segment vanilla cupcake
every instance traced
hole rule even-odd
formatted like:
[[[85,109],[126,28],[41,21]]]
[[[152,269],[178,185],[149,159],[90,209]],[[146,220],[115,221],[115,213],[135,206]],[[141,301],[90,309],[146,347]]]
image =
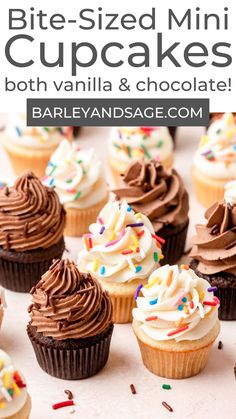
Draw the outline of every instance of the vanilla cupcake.
[[[224,185],[235,177],[236,167],[236,123],[233,114],[223,114],[221,117],[213,121],[208,129],[207,134],[202,137],[199,147],[194,157],[193,176],[193,180],[196,196],[200,203],[207,207],[217,201],[223,199],[224,193]]]
[[[186,378],[198,374],[206,365],[212,345],[219,333],[220,325],[218,318],[219,299],[213,295],[213,290],[207,281],[199,277],[186,265],[182,265],[179,270],[177,265],[165,265],[152,273],[147,284],[141,290],[143,296],[137,298],[137,308],[133,308],[133,329],[139,344],[144,365],[155,374],[167,378]]]
[[[83,150],[76,148],[76,143],[71,143],[67,140],[63,140],[51,157],[46,170],[46,177],[43,182],[53,187],[54,186],[65,209],[67,214],[67,218],[65,234],[69,236],[80,236],[87,231],[90,224],[95,221],[99,212],[108,200],[108,192],[106,182],[103,174],[101,162],[97,158],[93,149]]]
[[[16,369],[12,362],[10,357],[2,350],[0,350],[0,375],[1,379],[0,402],[0,419],[28,419],[30,415],[31,409],[31,400],[26,388],[25,380],[21,373]]]
[[[91,225],[89,229],[90,233],[83,236],[84,244],[84,249],[79,253],[78,262],[79,269],[83,272],[88,272],[95,276],[101,284],[103,288],[109,292],[113,305],[113,320],[117,323],[126,323],[131,321],[132,317],[132,309],[135,303],[134,298],[135,293],[138,287],[145,284],[151,272],[159,266],[159,261],[162,257],[161,246],[155,234],[151,223],[147,217],[139,213],[135,213],[125,200],[121,203],[115,202],[109,202],[102,210],[97,218],[97,222]]]
[[[109,162],[114,178],[115,184],[119,184],[119,175],[124,173],[130,163],[134,160],[143,157],[147,160],[153,159],[162,163],[165,168],[170,168],[173,163],[173,141],[171,136],[167,127],[118,127],[112,129],[108,144],[109,158]]]
[[[35,174],[40,177],[44,175],[45,169],[49,160],[51,155],[57,147],[62,139],[66,137],[71,138],[73,132],[72,127],[26,127],[26,116],[23,114],[11,114],[5,133],[2,136],[2,143],[10,159],[15,172],[18,175],[25,170],[29,169],[34,171]]]

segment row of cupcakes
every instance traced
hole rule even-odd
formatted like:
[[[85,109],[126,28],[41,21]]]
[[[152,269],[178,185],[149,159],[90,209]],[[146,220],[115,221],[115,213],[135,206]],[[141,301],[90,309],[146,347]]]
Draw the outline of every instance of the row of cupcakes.
[[[72,260],[56,260],[43,275],[41,279],[31,291],[32,303],[29,307],[30,320],[26,329],[40,367],[47,373],[55,377],[70,380],[77,380],[89,377],[99,372],[105,365],[109,356],[111,339],[114,327],[112,317],[113,306],[109,294],[90,273],[82,273]],[[147,369],[159,376],[169,378],[186,378],[198,374],[206,365],[212,346],[220,331],[218,312],[219,303],[207,281],[199,277],[187,265],[177,266],[165,265],[154,270],[149,277],[145,285],[139,288],[135,296],[137,305],[133,310],[133,330],[139,345],[143,362]],[[0,350],[0,418],[28,419],[31,411],[31,401],[23,375],[13,364],[10,358],[4,351]],[[73,401],[60,404],[64,406],[74,405]]]
[[[127,300],[131,301],[133,292],[138,280],[146,279],[156,262],[175,264],[183,254],[188,224],[188,198],[181,179],[174,169],[167,173],[161,165],[154,161],[147,162],[137,161],[129,167],[123,179],[124,186],[113,191],[117,200],[108,202],[93,220],[97,222],[91,224],[90,231],[83,236],[85,246],[82,262],[85,269],[94,273],[109,289],[114,286],[118,296],[123,282],[128,283],[129,287],[125,286]],[[53,259],[62,257],[65,247],[63,235],[66,221],[65,211],[54,188],[45,186],[30,171],[17,179],[13,187],[4,187],[0,192],[0,278],[2,286],[17,291],[28,292],[50,265]],[[197,237],[193,241],[194,247],[191,254],[193,258],[192,266],[214,285],[218,285],[218,292],[222,301],[220,315],[222,319],[236,319],[234,259],[235,261],[235,203],[232,199],[235,195],[235,183],[230,183],[226,192],[225,201],[213,205],[206,213],[207,225],[197,226]],[[122,322],[130,321],[130,316],[124,313]],[[76,223],[81,224],[78,216]],[[160,253],[161,246],[164,254]]]
[[[63,189],[65,201],[71,201],[72,185],[82,187],[78,191],[81,195],[81,207],[83,203],[83,194],[88,194],[87,186],[83,185],[83,180],[81,176],[79,166],[84,159],[84,165],[95,165],[94,170],[89,171],[90,177],[90,187],[95,184],[98,175],[98,165],[95,161],[95,157],[86,156],[86,152],[81,151],[81,156],[75,145],[73,152],[64,144],[60,149],[59,145],[66,137],[70,142],[73,138],[73,127],[62,128],[52,127],[25,127],[25,119],[22,115],[14,116],[2,138],[3,144],[12,162],[17,174],[21,173],[24,169],[32,169],[40,176],[44,176],[46,166],[49,160],[49,165],[46,172],[52,182],[56,179],[58,184]],[[236,123],[234,114],[226,113],[214,116],[206,134],[202,136],[199,147],[194,156],[192,173],[193,183],[197,198],[201,204],[207,207],[223,198],[224,186],[227,182],[235,178],[236,166]],[[120,127],[112,129],[108,142],[108,159],[116,187],[120,185],[120,175],[124,174],[130,164],[141,158],[147,161],[154,160],[161,163],[167,169],[172,167],[174,158],[173,149],[173,140],[167,127],[147,127]],[[66,184],[63,175],[74,175],[68,179],[68,184]],[[102,185],[96,185],[96,188],[104,188]]]

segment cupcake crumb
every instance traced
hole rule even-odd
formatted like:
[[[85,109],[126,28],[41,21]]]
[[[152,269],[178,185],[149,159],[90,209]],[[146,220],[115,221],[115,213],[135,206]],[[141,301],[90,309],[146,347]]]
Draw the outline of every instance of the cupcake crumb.
[[[67,396],[69,400],[72,400],[73,398],[73,394],[70,390],[66,389],[65,391],[64,389],[64,392]]]

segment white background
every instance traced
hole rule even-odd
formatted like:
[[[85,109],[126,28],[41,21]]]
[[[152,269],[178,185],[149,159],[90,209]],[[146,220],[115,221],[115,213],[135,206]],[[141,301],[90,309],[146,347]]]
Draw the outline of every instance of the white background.
[[[0,2],[0,25],[1,29],[0,46],[0,111],[8,111],[14,108],[20,110],[25,109],[25,97],[32,97],[155,97],[211,97],[211,111],[236,111],[235,98],[235,79],[236,69],[234,61],[230,67],[218,68],[210,65],[197,69],[184,64],[183,55],[183,47],[192,42],[201,42],[206,44],[210,50],[213,44],[217,42],[232,42],[232,53],[233,57],[235,52],[235,33],[236,5],[235,0],[216,1],[210,0],[181,0],[177,2],[173,0],[160,1],[148,0],[144,2],[121,0],[114,2],[107,0],[83,0],[79,1],[75,0],[64,1],[54,0],[29,0],[6,0]],[[152,7],[156,7],[157,13],[157,29],[145,31],[140,29],[135,30],[103,31],[94,30],[87,31],[77,30],[75,25],[67,25],[65,29],[59,31],[50,29],[45,31],[37,29],[33,31],[27,28],[21,31],[8,31],[8,8],[24,8],[28,10],[33,6],[36,10],[43,9],[50,15],[54,13],[63,13],[67,19],[75,18],[81,8],[88,7],[96,9],[101,6],[105,12],[133,13],[137,15],[150,12]],[[71,42],[81,42],[86,41],[96,44],[98,51],[105,44],[111,41],[121,42],[127,45],[132,42],[144,42],[148,44],[151,52],[151,69],[141,67],[137,69],[125,64],[118,68],[110,68],[102,64],[100,57],[94,66],[85,69],[79,68],[78,76],[73,78],[70,76],[71,54]],[[139,93],[134,91],[123,93],[116,88],[121,77],[128,77],[133,85],[138,79],[145,79],[148,75],[154,80],[191,80],[195,75],[198,79],[205,80],[212,78],[219,80],[232,78],[232,92],[210,93],[169,93],[161,92]],[[114,85],[113,93],[74,93],[66,92],[56,93],[52,89],[46,93],[31,92],[27,93],[12,92],[4,93],[4,80],[5,76],[13,80],[27,80],[38,76],[42,79],[48,80],[87,80],[88,76],[101,76],[103,80],[112,80]],[[206,31],[202,30],[190,30],[179,28],[167,32],[167,9],[172,7],[179,19],[190,6],[194,11],[196,7],[200,7],[202,13],[222,13],[225,6],[229,8],[229,31],[221,30],[217,31],[213,28]],[[14,56],[22,60],[32,58],[36,61],[33,66],[26,68],[17,68],[8,63],[5,57],[4,50],[7,40],[12,36],[20,33],[29,34],[35,38],[35,43],[19,42],[14,49]],[[184,65],[180,68],[175,68],[169,59],[165,59],[163,68],[156,68],[156,32],[163,32],[164,41],[163,45],[164,50],[177,40],[183,45],[177,48],[179,52],[177,58]],[[51,59],[56,58],[57,42],[65,42],[65,68],[47,68],[42,66],[39,61],[39,41],[47,43],[47,56]],[[129,51],[127,47],[121,53],[123,59],[127,57]],[[211,62],[212,54],[206,59]]]
[[[202,373],[195,377],[183,380],[169,380],[158,377],[146,370],[142,363],[138,346],[130,325],[115,325],[109,360],[105,368],[97,375],[88,379],[74,382],[61,380],[51,377],[41,370],[37,363],[33,350],[26,334],[26,326],[29,319],[27,308],[30,303],[30,295],[6,291],[7,306],[0,335],[0,347],[7,351],[13,358],[17,367],[21,369],[27,380],[29,392],[32,398],[33,407],[30,419],[142,419],[235,419],[236,405],[236,385],[233,369],[236,358],[236,321],[226,322],[221,322],[221,333],[214,345],[207,367]],[[191,238],[194,233],[194,227],[195,223],[204,221],[204,209],[196,202],[192,189],[191,174],[192,156],[198,144],[201,132],[200,128],[179,129],[177,145],[175,152],[175,166],[182,176],[185,184],[190,194],[190,224],[187,248],[189,248]],[[111,179],[107,166],[107,157],[106,142],[108,134],[108,129],[83,129],[78,142],[82,147],[95,147],[97,154],[102,161],[107,174],[107,180],[111,185]],[[74,393],[77,409],[74,414],[69,414],[70,408],[53,411],[51,404],[65,400],[64,389],[69,389]],[[66,243],[70,256],[76,261],[78,252],[82,246],[82,241],[78,239],[66,238]],[[11,168],[8,160],[0,147],[0,176],[11,175]],[[174,408],[174,413],[170,413],[160,404],[164,400]],[[172,390],[167,391],[160,388],[164,382],[172,384]],[[132,395],[129,387],[132,382],[137,390],[137,395]],[[223,350],[219,351],[217,347],[219,338],[223,343]]]

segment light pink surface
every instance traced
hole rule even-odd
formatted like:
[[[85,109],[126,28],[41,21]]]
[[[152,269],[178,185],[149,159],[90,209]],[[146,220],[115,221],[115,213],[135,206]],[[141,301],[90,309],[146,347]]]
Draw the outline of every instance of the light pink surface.
[[[109,360],[106,366],[97,376],[81,381],[67,381],[59,380],[49,376],[40,369],[36,361],[32,348],[25,331],[28,318],[27,307],[30,302],[30,296],[6,291],[6,299],[8,303],[0,336],[0,347],[8,352],[25,375],[33,404],[31,419],[49,419],[53,418],[64,419],[73,418],[88,419],[92,418],[107,419],[157,419],[173,418],[180,419],[202,419],[219,418],[232,419],[236,418],[236,383],[233,371],[233,367],[236,360],[236,322],[222,322],[220,338],[224,345],[221,351],[217,350],[218,339],[215,344],[207,367],[200,375],[186,380],[168,380],[157,377],[146,370],[142,363],[138,347],[130,325],[115,325]],[[190,173],[192,157],[202,130],[198,128],[186,128],[179,130],[177,146],[175,153],[175,166],[183,177],[191,196],[191,204],[189,238],[193,235],[193,224],[203,220],[204,209],[197,204],[192,194],[192,189]],[[97,129],[88,128],[83,131],[78,143],[85,147],[93,146],[102,160],[106,163],[106,139],[109,131],[103,128]],[[66,399],[64,389],[70,389],[73,393],[77,404],[75,413],[70,413],[71,408],[64,408],[56,411],[52,411],[52,404]],[[0,177],[12,174],[9,162],[0,148]],[[81,239],[67,239],[67,244],[71,257],[76,259],[78,251],[81,247]],[[174,408],[174,413],[168,412],[160,403],[164,400]],[[129,387],[132,382],[136,386],[137,395],[132,395]],[[162,383],[170,383],[173,388],[168,391],[162,389]],[[106,177],[109,181],[109,171]]]

